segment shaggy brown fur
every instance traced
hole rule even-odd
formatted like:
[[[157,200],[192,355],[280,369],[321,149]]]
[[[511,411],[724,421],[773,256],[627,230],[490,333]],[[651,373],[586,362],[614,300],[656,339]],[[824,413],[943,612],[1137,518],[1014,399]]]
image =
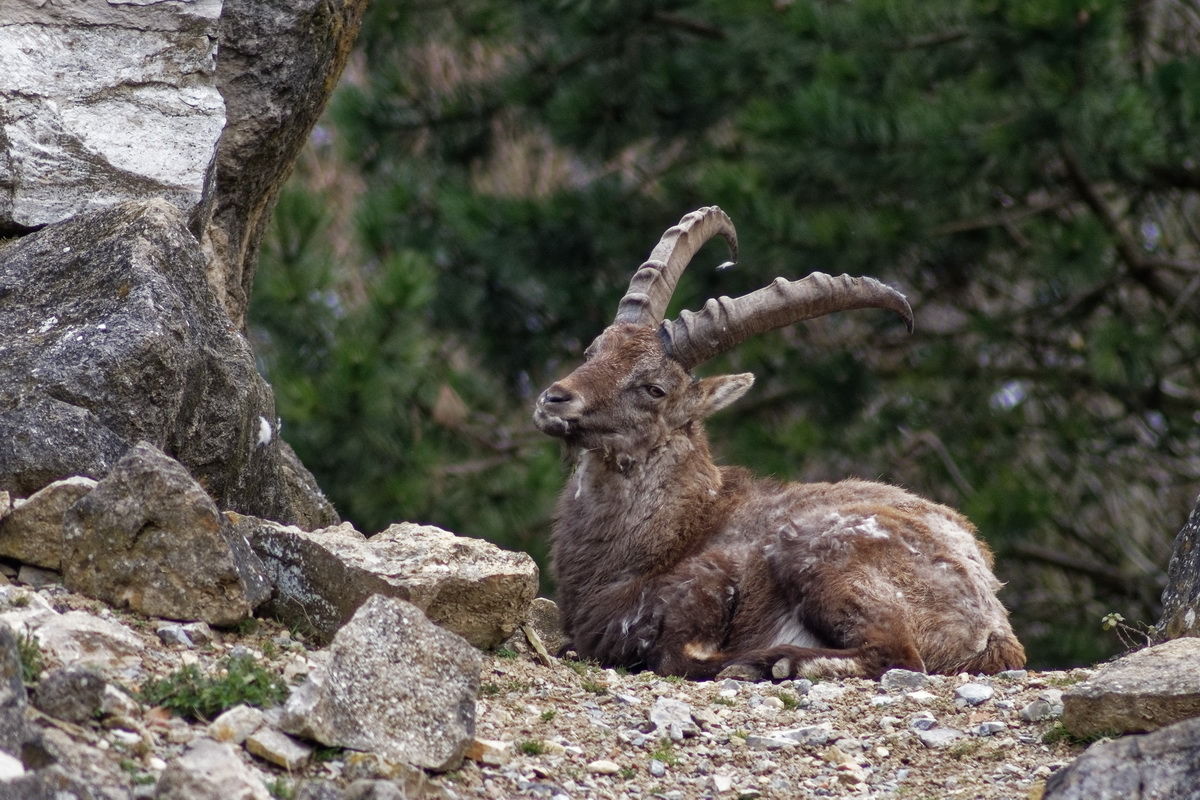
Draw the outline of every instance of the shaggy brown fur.
[[[579,655],[602,663],[697,678],[783,679],[799,675],[878,675],[892,667],[943,673],[1000,671],[1024,664],[1024,653],[995,594],[1000,585],[991,572],[991,557],[970,523],[957,512],[889,485],[853,480],[836,483],[792,484],[755,480],[744,470],[714,465],[701,421],[746,393],[754,379],[747,374],[696,380],[666,352],[658,331],[651,325],[619,323],[606,330],[588,349],[586,363],[541,394],[534,415],[539,429],[564,441],[573,453],[575,469],[559,503],[552,543],[553,567],[565,629]]]

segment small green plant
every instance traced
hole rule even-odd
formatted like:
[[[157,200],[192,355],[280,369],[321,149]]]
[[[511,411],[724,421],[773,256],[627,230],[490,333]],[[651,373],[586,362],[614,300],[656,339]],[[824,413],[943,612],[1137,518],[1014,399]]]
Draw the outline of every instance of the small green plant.
[[[599,666],[597,662],[586,660],[567,660],[563,662],[572,670],[582,677],[587,675],[592,672],[598,670]]]
[[[504,659],[516,659],[519,655],[516,651],[506,648],[499,648],[496,653],[497,657]]]
[[[734,706],[735,702],[733,698],[722,696],[717,696],[713,698],[712,703],[716,705],[729,706]]]
[[[1067,729],[1060,720],[1046,730],[1042,738],[1043,743],[1049,745],[1063,743],[1073,746],[1084,747],[1102,739],[1118,738],[1122,734],[1118,731],[1105,731],[1086,736],[1078,736]]]
[[[344,748],[333,746],[317,746],[314,752],[313,760],[318,763],[325,763],[338,760],[343,756]]]
[[[38,640],[32,633],[20,633],[17,637],[18,654],[22,672],[22,679],[25,684],[33,684],[39,680],[43,669],[43,658]]]
[[[1106,631],[1114,631],[1126,649],[1136,649],[1148,647],[1153,643],[1153,627],[1142,622],[1135,625],[1127,624],[1122,614],[1115,612],[1111,612],[1103,617],[1101,621],[1102,629]]]
[[[260,625],[260,621],[253,617],[247,617],[234,625],[232,629],[236,634],[243,635],[251,635],[257,632]]]
[[[481,685],[480,690],[480,694],[487,696],[496,696],[501,693],[501,689],[499,685],[493,682],[489,682]]]
[[[28,607],[31,601],[30,596],[26,593],[22,593],[14,596],[10,601],[12,606],[20,608]]]
[[[209,721],[224,710],[239,704],[263,707],[275,706],[287,697],[288,689],[282,678],[266,670],[249,655],[224,660],[214,675],[204,675],[196,665],[187,665],[164,679],[147,681],[139,692],[142,702],[152,705],[167,707],[186,717],[201,721]]]
[[[597,682],[587,679],[581,680],[581,687],[586,691],[600,695],[606,694],[608,690],[606,686]]]
[[[266,640],[261,643],[260,650],[263,656],[269,659],[275,657],[278,653],[277,645],[272,640]]]
[[[264,785],[270,795],[279,800],[292,800],[295,796],[296,792],[295,785],[285,777],[281,776],[264,782]]]
[[[659,761],[668,766],[678,766],[679,760],[674,748],[674,744],[670,738],[664,737],[657,744],[650,754],[651,758]]]
[[[950,747],[947,752],[949,756],[957,760],[962,760],[975,754],[982,746],[981,740],[976,739],[972,739],[959,742]]]
[[[783,707],[788,710],[794,710],[799,707],[800,703],[798,698],[790,692],[780,691],[777,696],[779,700],[783,703]]]
[[[557,714],[556,710],[551,709],[542,712],[540,716],[541,722],[550,722],[554,720]]]
[[[620,775],[623,780],[631,780],[635,777],[636,773],[632,768],[625,767],[620,769]]]
[[[155,776],[144,771],[139,764],[131,759],[120,759],[119,765],[121,769],[130,775],[131,782],[136,786],[144,786],[156,783],[157,779]]]
[[[743,743],[748,739],[749,733],[744,729],[738,728],[731,733],[731,738],[736,738],[741,739]]]
[[[676,675],[669,675],[667,676],[663,676],[662,680],[675,685],[679,685],[683,684],[687,681],[684,677]]]
[[[529,755],[541,755],[547,752],[546,744],[539,740],[523,740],[518,744],[518,749],[522,754]]]

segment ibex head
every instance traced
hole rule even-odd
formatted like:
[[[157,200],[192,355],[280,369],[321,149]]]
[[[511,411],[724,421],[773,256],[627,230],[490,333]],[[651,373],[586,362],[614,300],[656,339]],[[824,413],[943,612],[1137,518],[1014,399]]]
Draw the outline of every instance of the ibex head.
[[[533,417],[540,430],[581,449],[601,449],[624,461],[662,442],[673,431],[683,429],[734,402],[750,388],[754,377],[749,373],[696,380],[689,373],[694,367],[760,333],[839,311],[863,308],[885,308],[898,313],[912,330],[912,312],[903,295],[871,278],[833,277],[817,272],[798,282],[778,278],[767,287],[737,298],[710,299],[699,313],[684,311],[677,320],[662,319],[681,274],[699,248],[717,234],[726,239],[731,253],[730,266],[737,256],[737,235],[730,218],[716,206],[699,209],[683,217],[679,224],[667,230],[646,261],[634,275],[613,322],[585,351],[585,364],[541,393]]]

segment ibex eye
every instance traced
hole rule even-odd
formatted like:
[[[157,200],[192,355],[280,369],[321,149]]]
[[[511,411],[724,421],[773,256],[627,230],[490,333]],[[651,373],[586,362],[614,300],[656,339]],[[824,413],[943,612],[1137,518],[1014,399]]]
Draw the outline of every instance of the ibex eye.
[[[658,399],[664,397],[666,393],[664,389],[656,385],[651,384],[644,387],[647,393],[653,398]]]

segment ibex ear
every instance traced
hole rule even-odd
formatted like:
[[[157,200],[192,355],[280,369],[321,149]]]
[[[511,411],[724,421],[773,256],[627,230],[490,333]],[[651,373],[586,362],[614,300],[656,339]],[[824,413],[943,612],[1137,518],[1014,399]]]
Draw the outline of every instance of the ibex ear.
[[[702,379],[692,386],[696,396],[696,417],[705,418],[733,403],[744,395],[754,383],[754,376],[751,372],[732,375],[718,376]]]

